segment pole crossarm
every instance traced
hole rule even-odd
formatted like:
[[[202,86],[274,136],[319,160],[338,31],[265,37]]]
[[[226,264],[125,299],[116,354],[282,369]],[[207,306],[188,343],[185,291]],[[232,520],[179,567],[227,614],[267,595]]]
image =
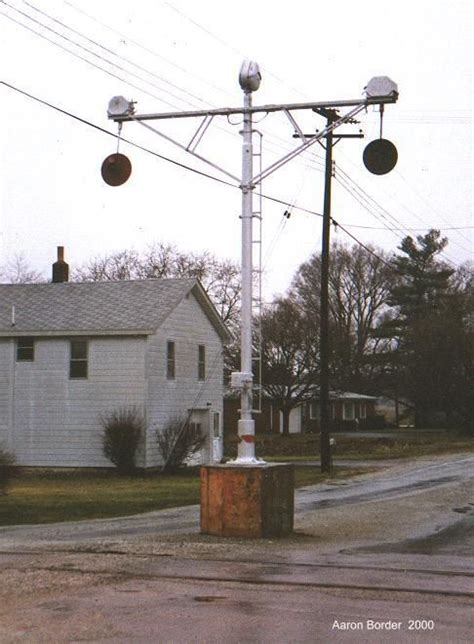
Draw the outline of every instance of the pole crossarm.
[[[306,150],[316,142],[323,138],[324,138],[336,128],[348,121],[354,116],[365,109],[367,105],[366,101],[361,102],[346,114],[329,123],[324,130],[310,138],[305,138],[302,144],[281,158],[265,169],[258,175],[254,177],[252,181],[255,186],[261,181],[277,170],[285,164]]]
[[[221,115],[226,116],[249,113],[258,113],[263,112],[268,113],[281,111],[302,110],[322,108],[340,108],[357,106],[363,103],[365,106],[396,103],[399,94],[394,93],[389,96],[372,96],[361,99],[303,103],[271,104],[260,106],[209,109],[205,110],[156,113],[114,115],[110,115],[109,118],[117,122],[156,120],[163,120],[175,118],[183,118],[213,116]]]

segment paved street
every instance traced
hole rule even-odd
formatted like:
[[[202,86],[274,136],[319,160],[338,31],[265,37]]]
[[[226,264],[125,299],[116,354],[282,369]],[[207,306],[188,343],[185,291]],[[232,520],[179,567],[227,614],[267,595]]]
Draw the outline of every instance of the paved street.
[[[462,454],[393,463],[377,473],[296,491],[295,535],[284,540],[221,539],[199,534],[198,506],[151,513],[137,517],[44,526],[7,527],[0,529],[0,641],[214,642],[325,642],[329,641],[440,642],[472,641],[474,590],[474,539],[473,456]]]

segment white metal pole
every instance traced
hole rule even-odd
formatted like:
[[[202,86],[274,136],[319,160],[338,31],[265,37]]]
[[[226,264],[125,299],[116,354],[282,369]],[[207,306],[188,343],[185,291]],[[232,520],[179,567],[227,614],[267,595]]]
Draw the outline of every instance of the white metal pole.
[[[255,428],[252,413],[253,400],[252,393],[253,384],[252,365],[252,298],[253,258],[252,246],[253,188],[252,182],[253,168],[252,122],[252,114],[249,110],[252,100],[250,91],[245,91],[244,98],[244,117],[242,134],[243,138],[242,155],[242,263],[241,270],[242,274],[241,295],[241,371],[244,376],[242,384],[241,397],[240,419],[238,423],[238,434],[239,438],[237,463],[255,463]]]

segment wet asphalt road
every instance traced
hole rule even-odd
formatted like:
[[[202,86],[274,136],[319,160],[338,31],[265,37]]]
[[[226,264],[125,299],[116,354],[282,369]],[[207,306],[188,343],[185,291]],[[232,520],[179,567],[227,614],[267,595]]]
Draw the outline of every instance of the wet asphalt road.
[[[474,595],[474,500],[473,495],[474,457],[464,454],[394,463],[378,472],[343,481],[301,489],[296,492],[295,535],[283,540],[226,540],[199,534],[199,508],[195,506],[118,519],[38,526],[0,528],[0,643],[9,642],[271,642],[472,642]]]

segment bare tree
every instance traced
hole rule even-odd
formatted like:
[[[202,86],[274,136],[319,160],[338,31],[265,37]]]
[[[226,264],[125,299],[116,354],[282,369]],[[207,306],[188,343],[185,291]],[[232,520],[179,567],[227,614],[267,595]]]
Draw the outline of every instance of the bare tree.
[[[317,377],[318,359],[318,338],[301,307],[291,298],[280,298],[265,311],[261,318],[262,336],[262,375],[264,392],[275,401],[283,417],[283,434],[289,434],[289,417],[291,410],[304,400],[307,400],[314,389],[314,384]]]
[[[132,250],[124,250],[102,257],[94,258],[73,272],[73,281],[108,281],[158,278],[197,277],[224,321],[232,331],[236,331],[238,325],[240,310],[240,270],[237,264],[229,260],[220,260],[209,252],[197,253],[185,253],[180,251],[173,245],[156,243],[142,253]]]
[[[21,283],[31,283],[44,282],[46,281],[44,277],[40,272],[35,270],[30,267],[26,259],[22,253],[17,253],[4,264],[0,266],[0,280],[6,283],[18,284]]]
[[[356,389],[367,389],[375,375],[374,371],[377,367],[377,362],[369,358],[377,352],[382,340],[374,338],[372,331],[387,308],[387,299],[394,272],[390,267],[390,259],[382,250],[371,247],[365,248],[355,245],[351,248],[335,243],[331,249],[331,258],[329,278],[329,301],[332,387]],[[321,260],[320,254],[315,254],[298,269],[291,287],[291,296],[305,312],[315,329],[319,329],[320,308]]]

